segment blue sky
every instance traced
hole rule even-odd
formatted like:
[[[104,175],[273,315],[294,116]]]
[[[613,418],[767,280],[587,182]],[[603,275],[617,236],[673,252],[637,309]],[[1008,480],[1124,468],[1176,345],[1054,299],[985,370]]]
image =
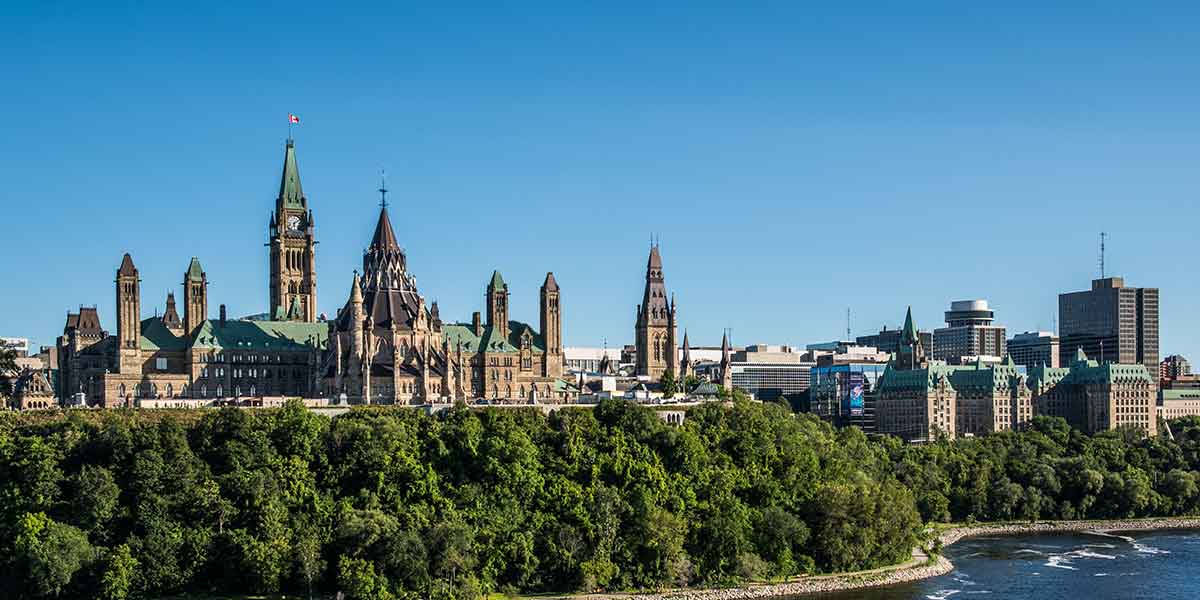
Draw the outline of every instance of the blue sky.
[[[317,218],[319,308],[332,315],[345,298],[376,218],[379,169],[389,172],[392,219],[423,294],[439,301],[443,318],[466,319],[483,305],[484,286],[495,267],[510,284],[514,318],[537,322],[537,287],[550,269],[563,288],[567,344],[629,343],[651,232],[660,235],[667,279],[694,344],[717,344],[722,328],[732,328],[734,341],[800,344],[843,337],[848,306],[855,336],[899,324],[909,303],[922,328],[936,327],[951,299],[987,297],[1010,332],[1052,327],[1059,292],[1086,289],[1097,273],[1098,232],[1109,231],[1108,272],[1162,291],[1163,352],[1200,356],[1196,251],[1200,85],[1195,76],[1200,47],[1195,3],[843,3],[838,9],[803,3],[471,3],[342,7],[336,4],[6,3],[0,8],[0,186],[5,252],[0,264],[0,333],[52,344],[69,309],[97,303],[106,328],[115,329],[112,280],[123,252],[131,252],[141,271],[147,316],[178,286],[191,255],[199,256],[210,278],[210,309],[226,303],[232,316],[267,310],[265,230],[277,187],[289,111],[303,118],[296,136],[303,185]]]

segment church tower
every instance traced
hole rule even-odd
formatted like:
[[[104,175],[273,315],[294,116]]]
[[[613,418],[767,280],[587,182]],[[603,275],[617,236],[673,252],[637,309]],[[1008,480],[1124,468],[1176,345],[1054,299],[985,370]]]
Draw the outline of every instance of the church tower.
[[[560,294],[559,287],[552,273],[548,273],[540,290],[540,308],[541,318],[540,327],[545,343],[545,358],[543,368],[543,377],[561,377],[563,367],[562,330],[560,307]]]
[[[492,278],[487,287],[487,325],[494,328],[493,331],[497,332],[506,340],[509,335],[509,327],[508,308],[509,292],[507,286],[497,269],[493,274]]]
[[[636,352],[637,356],[636,374],[657,380],[667,371],[676,371],[676,360],[674,303],[668,303],[663,272],[663,267],[658,245],[654,244],[651,248],[646,271],[643,302],[637,307],[635,331]]]
[[[720,364],[721,378],[721,386],[731,393],[734,389],[732,375],[732,365],[731,348],[727,330],[723,336],[721,351],[722,355]]]
[[[289,139],[286,144],[283,169],[278,198],[269,222],[270,296],[269,300],[270,318],[274,320],[294,320],[315,323],[317,310],[316,287],[314,222],[312,211],[308,208],[307,199],[302,190],[293,140]]]
[[[185,310],[185,316],[184,320],[185,334],[190,335],[207,319],[207,277],[196,257],[192,257],[183,282]]]
[[[140,282],[138,270],[134,265],[130,255],[126,252],[116,275],[117,336],[118,350],[118,373],[140,373],[140,339],[141,335],[140,322]]]

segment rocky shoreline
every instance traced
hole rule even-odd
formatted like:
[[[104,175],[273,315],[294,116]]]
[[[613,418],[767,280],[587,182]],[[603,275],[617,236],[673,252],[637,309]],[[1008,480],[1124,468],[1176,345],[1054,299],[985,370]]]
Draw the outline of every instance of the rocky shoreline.
[[[903,564],[869,571],[809,577],[784,583],[751,585],[720,589],[684,589],[645,594],[604,594],[573,596],[571,600],[744,600],[774,597],[801,596],[888,586],[943,575],[953,571],[954,565],[942,555],[931,561],[916,559]],[[1127,519],[1092,521],[1056,521],[986,524],[963,526],[948,529],[937,536],[944,548],[967,537],[1096,531],[1104,532],[1185,529],[1200,529],[1200,518],[1162,518],[1158,519]]]
[[[1136,531],[1186,529],[1200,529],[1200,518],[1160,518],[1158,519],[1125,519],[1090,521],[1046,521],[1019,523],[1002,523],[955,527],[947,530],[938,536],[943,546],[948,546],[964,538],[991,535],[1020,535],[1038,533],[1060,533],[1094,531],[1108,532],[1115,531]]]

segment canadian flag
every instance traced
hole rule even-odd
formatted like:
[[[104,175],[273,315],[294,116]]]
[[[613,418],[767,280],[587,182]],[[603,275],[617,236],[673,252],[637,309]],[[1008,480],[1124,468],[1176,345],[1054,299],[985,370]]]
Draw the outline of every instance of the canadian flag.
[[[300,122],[299,117],[294,114],[289,113],[289,122],[293,124],[297,124]]]

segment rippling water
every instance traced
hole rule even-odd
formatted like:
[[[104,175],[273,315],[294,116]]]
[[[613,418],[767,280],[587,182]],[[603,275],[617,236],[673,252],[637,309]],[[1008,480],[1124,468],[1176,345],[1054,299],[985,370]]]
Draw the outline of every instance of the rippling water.
[[[946,555],[955,564],[955,571],[944,576],[892,587],[807,597],[823,600],[867,599],[877,600],[1001,598],[1113,600],[1135,598],[1190,598],[1200,596],[1200,532],[1188,531],[1108,534],[1058,534],[1012,537],[988,537],[963,540],[947,549]]]

